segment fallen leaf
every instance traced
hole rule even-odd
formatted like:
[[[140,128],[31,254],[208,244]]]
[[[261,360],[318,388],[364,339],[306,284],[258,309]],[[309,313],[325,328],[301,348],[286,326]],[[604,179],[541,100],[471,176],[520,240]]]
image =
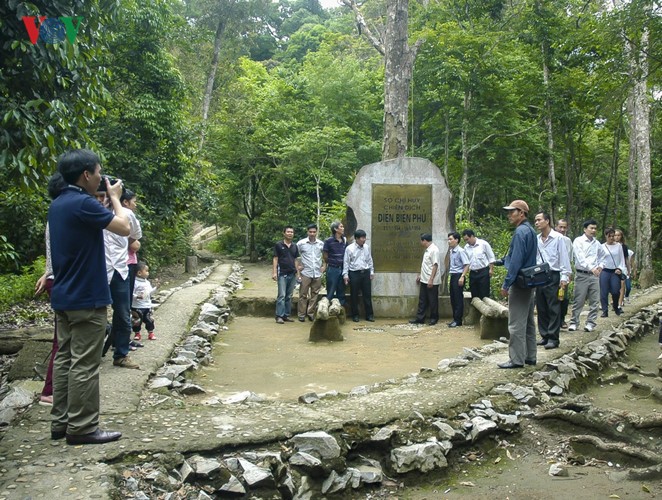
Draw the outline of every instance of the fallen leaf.
[[[650,493],[651,491],[649,487],[645,485],[642,485],[642,490],[645,492]]]
[[[498,464],[501,460],[501,457],[499,457],[494,460],[494,464]]]
[[[608,497],[609,498],[620,499],[620,496],[615,494],[613,494]]]
[[[509,450],[506,450],[506,454],[507,456],[510,460],[514,460],[514,459],[511,454]]]
[[[466,482],[461,482],[460,485],[462,486],[475,487],[475,485],[474,483],[469,481],[464,481]]]

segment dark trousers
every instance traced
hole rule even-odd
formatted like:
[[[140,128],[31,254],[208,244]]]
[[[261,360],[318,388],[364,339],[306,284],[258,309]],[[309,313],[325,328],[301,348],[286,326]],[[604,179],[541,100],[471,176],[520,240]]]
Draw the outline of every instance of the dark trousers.
[[[560,308],[561,324],[565,323],[565,319],[568,311],[569,305],[569,287],[566,287],[565,292],[564,300],[560,302]]]
[[[153,332],[155,325],[153,319],[152,310],[148,308],[131,308],[132,316],[132,329],[134,333],[140,332],[142,324],[144,323],[146,327],[148,332]]]
[[[370,318],[374,317],[371,296],[371,290],[370,269],[365,270],[355,271],[348,271],[349,282],[350,286],[350,294],[351,312],[353,317],[358,317],[359,313],[358,300],[360,291],[363,298],[363,302],[366,318]]]
[[[558,299],[558,294],[560,279],[560,272],[552,272],[553,281],[548,285],[543,287],[536,288],[536,305],[538,316],[538,330],[542,338],[547,340],[548,342],[559,343],[559,335],[561,324],[561,303]]]
[[[614,311],[619,307],[620,291],[621,283],[620,276],[610,269],[603,269],[599,276],[600,292],[600,300],[602,312],[606,314],[608,313],[608,300],[609,296],[611,294]]]
[[[129,351],[129,346],[131,334],[130,307],[131,301],[129,293],[129,278],[123,279],[117,271],[115,270],[110,284],[110,290],[112,301],[113,314],[112,319],[112,336],[115,349],[113,356],[114,360],[128,356]]]
[[[463,296],[464,285],[460,286],[458,281],[461,276],[461,273],[450,274],[450,298],[453,315],[453,319],[458,325],[462,325],[464,309],[464,294]]]
[[[469,278],[470,278],[470,282],[469,286],[472,298],[477,297],[481,299],[490,296],[490,285],[489,266],[482,269],[470,271]]]
[[[430,320],[438,321],[439,317],[439,285],[434,285],[430,287],[425,283],[419,283],[419,297],[418,308],[416,318],[419,321],[424,321],[426,311],[429,307],[430,313]]]

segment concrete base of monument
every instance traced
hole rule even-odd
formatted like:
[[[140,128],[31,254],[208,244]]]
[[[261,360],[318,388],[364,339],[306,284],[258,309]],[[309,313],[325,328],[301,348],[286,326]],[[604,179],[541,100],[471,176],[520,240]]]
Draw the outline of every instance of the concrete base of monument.
[[[418,304],[418,297],[409,296],[397,297],[385,297],[373,296],[372,300],[375,317],[402,319],[415,317]],[[235,316],[247,316],[264,317],[275,316],[275,297],[260,297],[252,296],[248,297],[239,295],[233,297],[230,301],[230,306]],[[478,324],[480,320],[480,315],[471,304],[471,298],[465,297],[463,324],[469,326]],[[450,298],[443,295],[440,299],[440,318],[451,320],[452,316],[452,310],[450,304]],[[292,301],[292,317],[297,316],[298,298],[295,291]],[[348,317],[352,315],[349,306],[349,295],[347,295],[345,308]],[[365,317],[361,298],[359,298],[360,317]]]

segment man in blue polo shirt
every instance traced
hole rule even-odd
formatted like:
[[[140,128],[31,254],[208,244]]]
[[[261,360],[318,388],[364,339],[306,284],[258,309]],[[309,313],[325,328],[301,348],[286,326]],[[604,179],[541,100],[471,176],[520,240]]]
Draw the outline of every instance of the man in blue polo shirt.
[[[344,235],[344,227],[341,222],[336,221],[331,224],[332,235],[324,241],[323,250],[323,259],[327,266],[326,275],[326,281],[327,297],[330,302],[334,297],[339,299],[342,306],[346,303],[345,292],[345,285],[343,279],[343,265],[344,255],[347,244]]]
[[[99,430],[99,368],[107,319],[106,309],[111,301],[106,275],[103,229],[126,236],[130,230],[129,221],[119,200],[122,190],[122,182],[112,185],[104,180],[115,214],[102,206],[93,196],[102,180],[99,156],[88,150],[74,150],[62,155],[58,161],[58,171],[68,185],[51,205],[48,214],[53,272],[55,277],[51,295],[51,303],[56,315],[59,349],[54,362],[51,439],[66,438],[67,444],[99,444],[119,439],[122,433]]]

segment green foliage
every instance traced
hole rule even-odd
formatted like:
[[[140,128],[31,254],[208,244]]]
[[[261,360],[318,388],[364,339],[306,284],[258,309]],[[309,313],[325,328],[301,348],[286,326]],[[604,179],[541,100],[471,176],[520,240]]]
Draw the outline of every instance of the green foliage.
[[[39,257],[30,266],[23,266],[18,274],[0,274],[0,312],[4,312],[8,306],[31,299],[34,295],[35,282],[43,275],[45,266],[45,257]]]
[[[101,5],[98,1],[80,2],[57,0],[48,2],[38,1],[30,3],[13,1],[0,3],[0,129],[0,180],[2,184],[37,190],[54,168],[57,156],[65,150],[93,144],[89,126],[104,113],[104,105],[108,96],[104,83],[109,69],[103,65],[101,55],[105,48],[106,39],[102,30],[115,13],[118,5],[111,2]],[[75,44],[68,41],[52,44],[39,40],[34,46],[30,41],[22,20],[23,16],[83,16]]]

